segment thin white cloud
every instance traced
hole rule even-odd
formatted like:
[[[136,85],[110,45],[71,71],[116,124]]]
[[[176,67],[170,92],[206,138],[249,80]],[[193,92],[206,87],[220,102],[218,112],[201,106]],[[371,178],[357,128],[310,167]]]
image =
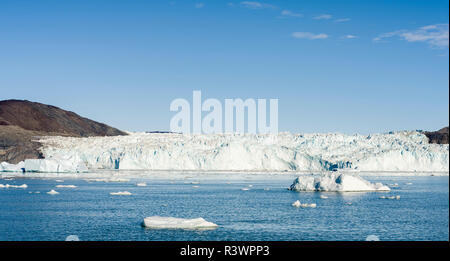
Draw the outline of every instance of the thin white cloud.
[[[239,4],[242,5],[244,7],[252,9],[275,9],[276,7],[276,6],[260,2],[252,1],[244,1]]]
[[[352,35],[351,34],[343,36],[343,38],[348,39],[354,39],[358,37],[356,35]]]
[[[336,23],[340,23],[349,21],[352,19],[348,18],[342,18],[334,20]]]
[[[195,6],[195,8],[200,8],[204,7],[204,3],[196,3]]]
[[[281,13],[282,16],[298,17],[302,17],[303,15],[299,13],[297,13],[287,10],[283,10]]]
[[[318,20],[328,20],[332,18],[332,15],[328,14],[323,14],[321,15],[320,15],[313,17],[313,19]]]
[[[292,37],[299,39],[317,40],[318,39],[325,39],[329,37],[328,35],[323,33],[317,34],[312,33],[308,32],[294,32],[293,34],[292,32]]]
[[[373,39],[373,41],[378,42],[382,41],[388,38],[397,37],[403,40],[410,42],[422,42],[426,43],[432,47],[437,48],[449,48],[449,24],[436,24],[432,25],[424,26],[414,30],[400,30],[392,32],[381,34]]]

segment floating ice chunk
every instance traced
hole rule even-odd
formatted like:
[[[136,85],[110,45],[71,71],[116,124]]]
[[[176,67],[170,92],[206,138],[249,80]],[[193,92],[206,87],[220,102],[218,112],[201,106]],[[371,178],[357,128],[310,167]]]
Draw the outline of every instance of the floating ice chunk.
[[[295,201],[293,204],[292,202],[292,206],[299,208],[298,207],[306,208],[310,207],[311,208],[315,208],[317,206],[316,203],[312,203],[310,204],[306,203],[302,203],[299,200]]]
[[[77,188],[77,186],[73,185],[56,185],[57,188]]]
[[[366,237],[366,241],[380,241],[379,237],[375,235],[370,235]]]
[[[249,188],[250,186],[250,188],[254,186],[252,185],[248,185]]]
[[[79,237],[76,235],[70,235],[66,237],[65,241],[80,241]]]
[[[47,191],[47,194],[54,195],[55,195],[60,193],[56,191],[52,189],[52,191],[51,189],[48,193]]]
[[[143,226],[147,228],[160,229],[187,229],[189,230],[194,229],[198,229],[202,230],[207,229],[214,229],[218,227],[218,225],[211,222],[209,222],[202,218],[187,219],[170,217],[153,216],[144,218]]]
[[[55,182],[59,182],[60,183],[65,181],[63,180],[55,180]]]
[[[140,187],[144,187],[148,185],[144,182],[140,183],[137,183],[136,186]]]
[[[412,185],[414,183],[409,182],[407,183],[405,184],[407,185]]]
[[[251,190],[248,188],[243,188],[240,190],[245,191]]]
[[[328,197],[324,195],[320,195],[320,198],[323,199],[328,199]]]
[[[390,191],[389,187],[386,186],[380,183],[371,183],[365,180],[358,176],[347,174],[331,173],[327,173],[317,176],[299,176],[293,183],[290,187],[290,190],[297,191],[315,191],[338,192],[379,191]]]
[[[87,182],[129,182],[130,180],[125,178],[111,177],[109,178],[98,178],[86,179]]]
[[[394,199],[398,200],[402,197],[398,195],[394,195],[392,196],[381,196],[380,199]]]
[[[132,193],[127,191],[121,191],[117,192],[111,192],[110,195],[132,195]]]
[[[199,186],[197,185],[195,185],[191,187],[195,188],[199,188]]]
[[[25,189],[29,186],[26,185],[28,184],[16,185],[4,184],[6,185],[0,184],[0,188],[21,188]]]

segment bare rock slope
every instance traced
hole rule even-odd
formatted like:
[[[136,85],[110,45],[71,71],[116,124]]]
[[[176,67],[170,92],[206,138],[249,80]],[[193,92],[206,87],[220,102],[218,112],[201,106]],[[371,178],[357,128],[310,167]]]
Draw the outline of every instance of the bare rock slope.
[[[39,150],[40,144],[34,141],[38,136],[68,136],[77,137],[100,136],[106,136],[127,135],[126,133],[102,123],[96,122],[80,116],[73,112],[64,110],[57,107],[24,100],[5,100],[0,102],[0,162],[5,161],[11,163],[16,163],[25,159],[42,158],[42,154]]]
[[[449,127],[445,127],[437,131],[431,132],[424,132],[424,134],[428,137],[429,141],[429,143],[442,144],[449,144]]]

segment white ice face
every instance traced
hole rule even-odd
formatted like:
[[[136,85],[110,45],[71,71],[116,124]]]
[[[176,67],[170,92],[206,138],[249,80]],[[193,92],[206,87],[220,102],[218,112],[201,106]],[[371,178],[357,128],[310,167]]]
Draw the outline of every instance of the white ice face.
[[[65,137],[45,137],[39,141],[44,145],[41,149],[46,159],[36,160],[27,160],[16,165],[4,163],[0,164],[0,171],[15,171],[46,172],[83,172],[98,169],[143,170],[250,171],[325,171],[334,170],[381,171],[449,171],[449,145],[429,144],[426,136],[418,132],[398,132],[390,134],[357,135],[331,134],[297,134],[285,133],[260,135],[250,134],[227,134],[193,135],[146,133],[132,133],[127,136],[77,138]]]

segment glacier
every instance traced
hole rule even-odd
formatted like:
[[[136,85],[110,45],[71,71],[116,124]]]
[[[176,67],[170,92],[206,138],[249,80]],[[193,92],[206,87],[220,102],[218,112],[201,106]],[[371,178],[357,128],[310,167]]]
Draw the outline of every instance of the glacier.
[[[30,159],[16,164],[0,163],[0,171],[53,172],[86,172],[100,169],[113,170],[173,170],[196,171],[255,171],[270,172],[333,171],[338,170],[361,171],[396,171],[449,172],[449,144],[429,144],[426,135],[416,131],[402,131],[381,134],[361,135],[349,135],[337,133],[311,134],[297,134],[285,132],[274,134],[212,134],[134,133],[124,136],[78,138],[53,136],[41,137],[38,141],[43,145],[40,149],[46,159]]]

